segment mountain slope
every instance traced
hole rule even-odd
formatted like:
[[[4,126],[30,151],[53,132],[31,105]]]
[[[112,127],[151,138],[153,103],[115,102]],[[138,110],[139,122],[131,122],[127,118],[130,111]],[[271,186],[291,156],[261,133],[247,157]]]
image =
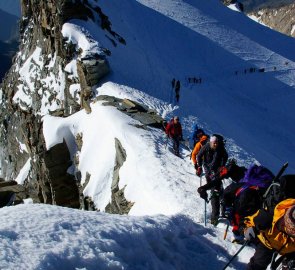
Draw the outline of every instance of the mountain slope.
[[[90,199],[97,210],[104,212],[112,199],[114,175],[118,174],[118,188],[132,204],[129,217],[104,214],[43,205],[21,206],[0,209],[1,217],[9,222],[1,222],[2,249],[6,252],[1,262],[4,268],[14,268],[16,263],[10,259],[14,254],[21,255],[13,258],[26,269],[52,269],[62,266],[66,269],[80,268],[97,269],[98,264],[116,269],[192,269],[202,265],[203,269],[219,268],[240,248],[230,243],[231,232],[225,242],[222,238],[226,224],[205,228],[198,223],[204,222],[204,202],[195,191],[203,180],[197,177],[188,156],[191,151],[181,146],[182,159],[173,155],[162,130],[145,125],[113,107],[113,97],[107,102],[101,100],[103,94],[124,99],[140,102],[167,119],[176,114],[180,115],[185,137],[189,136],[192,126],[196,122],[208,132],[218,132],[226,135],[229,154],[237,159],[239,164],[247,166],[257,161],[267,166],[275,173],[283,162],[290,161],[290,171],[294,171],[294,108],[294,56],[293,52],[294,40],[274,32],[221,5],[217,0],[209,0],[198,3],[189,0],[127,1],[104,0],[99,2],[101,10],[93,8],[99,3],[89,0],[86,10],[90,15],[84,19],[81,6],[77,9],[83,20],[68,20],[67,14],[52,21],[50,16],[46,16],[46,0],[36,7],[35,15],[45,20],[41,27],[32,19],[22,23],[22,47],[10,72],[10,81],[1,90],[1,105],[8,113],[1,121],[1,139],[7,135],[15,141],[2,140],[2,148],[6,141],[10,152],[1,152],[3,174],[16,177],[19,183],[28,184],[35,188],[33,201],[66,205],[62,200],[58,201],[59,190],[70,190],[69,185],[79,185],[82,200]],[[97,84],[85,87],[80,65],[83,60],[96,64],[106,57],[112,72]],[[233,269],[241,269],[253,253],[253,248],[246,248],[233,265]],[[59,177],[60,170],[49,170],[46,163],[54,163],[55,159],[61,159],[68,178]],[[180,103],[175,103],[171,83],[172,77],[181,80]],[[117,172],[116,146],[119,142],[126,155],[123,163]],[[59,155],[50,155],[65,139],[69,160]],[[202,77],[201,85],[188,82],[190,77]],[[257,68],[255,72],[250,72],[250,68]],[[87,98],[83,99],[90,87]],[[17,122],[20,117],[24,122]]]
[[[243,3],[247,12],[257,11],[258,9],[267,7],[272,8],[276,8],[291,4],[292,2],[293,4],[293,0],[239,0],[239,2]]]
[[[112,55],[109,59],[114,75],[109,79],[121,84],[125,84],[142,90],[158,98],[173,102],[169,81],[174,77],[179,78],[182,83],[180,103],[178,114],[186,118],[192,114],[202,120],[201,125],[207,124],[213,132],[220,132],[233,139],[245,150],[254,154],[261,163],[275,170],[284,162],[288,160],[294,170],[294,144],[291,139],[294,132],[293,120],[294,62],[294,40],[272,31],[250,20],[242,14],[231,11],[216,1],[212,0],[199,4],[192,1],[140,1],[121,4],[103,0],[100,4],[112,23],[112,27],[126,39],[127,46],[120,45],[113,47],[109,39],[90,22],[81,24],[104,46],[111,50]],[[200,85],[188,84],[188,77],[201,77],[204,83]],[[250,68],[265,69],[265,72],[250,73]]]

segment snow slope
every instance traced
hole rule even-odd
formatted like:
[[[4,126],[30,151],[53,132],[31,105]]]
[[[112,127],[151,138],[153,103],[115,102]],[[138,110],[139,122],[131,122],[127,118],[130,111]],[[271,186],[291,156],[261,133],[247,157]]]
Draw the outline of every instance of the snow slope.
[[[295,147],[292,137],[295,131],[294,122],[294,87],[295,83],[294,62],[294,39],[282,35],[252,21],[242,14],[233,11],[225,7],[216,0],[200,1],[183,1],[179,0],[167,1],[111,1],[101,1],[100,5],[112,23],[112,28],[126,40],[127,46],[118,43],[115,48],[102,30],[98,30],[94,22],[78,22],[86,29],[104,46],[111,50],[112,55],[109,59],[114,75],[106,79],[117,83],[133,87],[172,104],[175,96],[170,87],[172,78],[179,78],[182,84],[179,108],[175,113],[179,114],[184,120],[190,117],[198,117],[200,125],[208,125],[212,131],[219,132],[232,139],[248,152],[253,153],[259,162],[275,171],[285,162],[289,161],[291,170],[295,168],[295,159],[293,154]],[[188,77],[202,77],[202,84],[188,84]],[[248,73],[250,68],[264,68],[266,72]]]
[[[230,243],[224,243],[213,241],[218,237],[212,229],[207,229],[193,222],[184,215],[168,216],[161,215],[137,217],[112,215],[102,213],[81,211],[48,205],[27,204],[13,207],[7,207],[0,209],[0,246],[1,250],[0,269],[52,270],[59,269],[68,270],[77,269],[111,269],[115,270],[126,269],[146,270],[155,269],[161,270],[174,269],[180,270],[191,269],[221,269],[226,263],[231,254],[238,248]],[[238,270],[242,268],[245,262],[245,258],[235,264]],[[244,255],[251,253],[250,248],[245,248]]]

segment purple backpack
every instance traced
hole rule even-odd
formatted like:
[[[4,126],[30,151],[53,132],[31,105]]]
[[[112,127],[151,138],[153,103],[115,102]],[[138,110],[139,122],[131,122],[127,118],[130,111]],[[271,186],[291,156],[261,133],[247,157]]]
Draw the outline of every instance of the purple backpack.
[[[251,186],[257,186],[260,188],[267,188],[272,182],[272,181],[274,178],[275,177],[271,171],[265,167],[256,165],[252,165],[246,172],[244,178],[239,181],[242,183],[246,183]]]

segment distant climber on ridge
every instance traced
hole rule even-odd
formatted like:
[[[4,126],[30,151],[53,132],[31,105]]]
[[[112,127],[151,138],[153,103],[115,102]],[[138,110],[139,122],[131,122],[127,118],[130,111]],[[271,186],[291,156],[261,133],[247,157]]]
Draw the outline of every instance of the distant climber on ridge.
[[[182,131],[182,127],[180,123],[179,118],[180,117],[176,116],[167,124],[165,131],[168,137],[172,139],[173,143],[173,150],[175,155],[179,156],[179,147],[180,141],[184,140],[183,139]]]

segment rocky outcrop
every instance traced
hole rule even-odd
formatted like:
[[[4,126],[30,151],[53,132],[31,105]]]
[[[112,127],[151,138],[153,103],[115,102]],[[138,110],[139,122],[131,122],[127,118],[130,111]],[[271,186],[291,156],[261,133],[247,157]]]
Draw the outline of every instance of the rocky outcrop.
[[[294,0],[247,0],[221,0],[222,3],[227,6],[231,4],[236,4],[239,9],[244,12],[248,15],[257,17],[258,21],[271,28],[282,33],[290,36],[295,37],[295,5]]]
[[[111,202],[106,206],[105,211],[109,213],[124,214],[128,214],[131,208],[134,204],[135,203],[127,201],[124,195],[124,191],[125,187],[121,189],[119,189],[119,180],[120,182],[119,173],[120,169],[125,161],[126,159],[126,152],[124,148],[122,146],[119,140],[116,137],[115,141],[116,155],[115,165],[114,169],[112,185],[111,189],[112,193]]]
[[[101,78],[108,74],[110,70],[106,59],[99,57],[92,56],[92,57],[83,58],[79,61],[77,61],[77,70],[80,81],[80,85],[82,90],[80,93],[80,102],[81,106],[85,109],[87,113],[91,113],[91,109],[89,105],[92,97],[92,86],[98,84]]]
[[[23,203],[23,200],[29,197],[29,195],[27,191],[23,185],[16,184],[18,183],[14,181],[7,181],[1,180],[0,183],[0,207],[1,207]]]
[[[15,179],[30,157],[30,168],[24,186],[35,202],[42,202],[74,207],[80,207],[77,203],[78,192],[75,177],[66,174],[65,163],[52,165],[48,160],[48,154],[52,160],[58,160],[59,151],[51,150],[47,151],[43,135],[42,116],[47,114],[64,117],[74,113],[85,107],[92,99],[92,87],[99,82],[102,77],[108,74],[110,69],[106,56],[111,53],[105,48],[100,48],[99,53],[82,57],[83,51],[74,44],[64,38],[61,31],[64,23],[71,19],[90,19],[102,27],[107,17],[101,10],[91,6],[87,1],[73,0],[21,0],[22,16],[20,24],[20,51],[13,60],[13,65],[3,80],[0,90],[0,171],[4,179]],[[66,68],[69,63],[75,64],[78,71],[75,75]],[[116,37],[115,33],[110,26],[106,30],[106,34]],[[75,86],[76,91],[73,95],[73,86]],[[73,197],[66,193],[73,192]]]
[[[63,142],[54,146],[47,151],[45,153],[44,159],[46,172],[48,176],[49,190],[47,190],[47,194],[44,194],[44,198],[48,198],[49,201],[44,202],[56,205],[61,205],[74,208],[79,208],[80,206],[78,184],[76,181],[75,177],[67,172],[72,163],[69,151],[67,145],[64,140]],[[52,196],[47,196],[49,194]]]
[[[142,125],[141,128],[147,128],[147,126],[155,127],[156,128],[163,129],[163,127],[164,119],[158,115],[156,111],[150,109],[145,106],[134,101],[132,101],[128,99],[121,99],[111,96],[101,95],[94,100],[97,101],[104,101],[103,104],[105,106],[113,106],[115,107],[122,112],[126,114],[134,119],[139,121]]]
[[[255,16],[264,24],[275,30],[290,36],[295,37],[295,3],[290,4],[276,7],[269,6],[271,7],[262,7],[257,11],[251,12],[250,15],[254,15]]]
[[[6,179],[15,179],[20,175],[24,177],[22,185],[17,185],[22,191],[16,192],[24,198],[29,197],[35,202],[45,203],[90,210],[96,210],[92,198],[84,197],[83,191],[90,178],[89,173],[84,180],[84,185],[80,187],[81,175],[75,168],[75,175],[69,174],[69,168],[78,167],[79,163],[78,155],[72,160],[65,142],[56,145],[47,150],[43,134],[42,117],[47,114],[62,117],[66,117],[84,108],[89,114],[91,110],[90,103],[102,99],[105,106],[115,106],[122,112],[139,121],[138,128],[144,128],[153,127],[162,128],[163,119],[154,111],[138,103],[127,99],[123,100],[106,96],[94,97],[93,87],[100,83],[101,79],[109,73],[110,67],[107,60],[107,56],[111,55],[111,49],[101,48],[99,43],[86,34],[85,38],[95,47],[95,51],[84,51],[68,36],[62,34],[63,27],[68,20],[73,19],[92,20],[100,26],[105,32],[105,36],[112,41],[113,46],[125,45],[127,41],[112,29],[112,25],[108,18],[98,6],[93,7],[87,0],[21,0],[23,16],[20,25],[20,51],[14,59],[13,65],[5,77],[0,89],[0,177]],[[126,154],[120,142],[116,139],[116,147],[117,155],[113,181],[111,202],[105,210],[114,213],[128,213],[133,204],[124,198],[124,188],[119,190],[119,170],[126,158]],[[82,133],[77,135],[76,142],[78,151],[82,148],[83,140]],[[22,169],[26,169],[27,175],[20,174]]]

